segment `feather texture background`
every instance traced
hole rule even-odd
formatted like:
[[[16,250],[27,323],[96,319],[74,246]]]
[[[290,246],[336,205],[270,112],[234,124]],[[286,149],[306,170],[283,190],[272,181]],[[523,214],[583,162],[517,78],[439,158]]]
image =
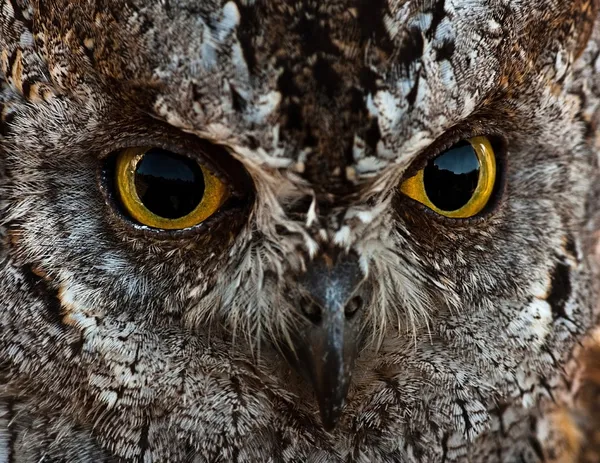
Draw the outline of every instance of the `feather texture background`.
[[[161,0],[0,0],[0,189],[2,236],[0,251],[0,461],[132,462],[279,461],[335,462],[566,461],[594,457],[588,405],[593,402],[594,359],[581,346],[595,346],[591,332],[597,321],[596,243],[598,191],[597,127],[599,31],[596,0],[433,0],[221,1]],[[325,252],[354,255],[364,277],[364,304],[357,319],[364,337],[339,423],[333,432],[324,431],[312,388],[279,352],[307,321],[298,312],[305,295],[298,279]],[[102,171],[113,152],[139,145],[157,146],[187,155],[252,185],[240,193],[238,206],[190,230],[169,234],[132,224],[119,207]],[[399,183],[422,160],[476,134],[495,136],[505,152],[504,187],[494,207],[480,217],[455,222],[438,216],[400,194]]]

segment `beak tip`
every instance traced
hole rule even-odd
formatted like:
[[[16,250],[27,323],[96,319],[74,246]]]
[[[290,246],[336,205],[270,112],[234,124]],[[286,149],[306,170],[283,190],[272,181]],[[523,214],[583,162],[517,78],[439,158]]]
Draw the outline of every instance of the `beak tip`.
[[[347,384],[342,383],[340,388],[333,391],[329,390],[329,393],[323,394],[323,390],[317,387],[316,388],[318,402],[321,420],[324,429],[328,432],[330,432],[334,430],[338,424],[343,411],[347,390]]]
[[[323,427],[326,432],[330,433],[334,431],[336,426],[337,426],[337,419],[334,421],[329,422],[325,420],[322,418]]]
[[[341,414],[341,407],[337,408],[339,409],[333,410],[324,410],[322,407],[320,410],[320,414],[323,427],[327,432],[332,432],[336,427],[339,421]]]

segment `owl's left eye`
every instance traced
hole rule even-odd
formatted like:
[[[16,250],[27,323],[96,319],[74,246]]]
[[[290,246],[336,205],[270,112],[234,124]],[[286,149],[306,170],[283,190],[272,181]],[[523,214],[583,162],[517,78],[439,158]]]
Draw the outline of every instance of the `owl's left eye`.
[[[141,147],[125,149],[116,156],[115,185],[122,204],[129,215],[139,223],[153,228],[174,230],[192,227],[199,224],[210,217],[225,203],[230,193],[228,187],[204,166],[191,159],[160,148]]]
[[[493,192],[496,181],[496,160],[494,150],[490,141],[487,137],[476,137],[466,141],[462,141],[430,160],[427,165],[412,177],[404,181],[400,188],[405,195],[423,204],[440,215],[451,218],[468,218],[479,214],[489,202]]]

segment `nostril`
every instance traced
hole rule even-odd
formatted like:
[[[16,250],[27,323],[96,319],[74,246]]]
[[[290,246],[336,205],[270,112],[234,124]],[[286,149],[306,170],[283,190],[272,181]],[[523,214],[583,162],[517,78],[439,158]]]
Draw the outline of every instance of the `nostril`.
[[[308,320],[309,319],[313,324],[317,325],[321,323],[322,317],[322,311],[320,307],[316,304],[310,302],[306,302],[302,308],[302,312]]]
[[[357,312],[362,308],[363,304],[363,300],[361,296],[354,296],[347,304],[345,308],[345,315],[347,319],[352,319]]]

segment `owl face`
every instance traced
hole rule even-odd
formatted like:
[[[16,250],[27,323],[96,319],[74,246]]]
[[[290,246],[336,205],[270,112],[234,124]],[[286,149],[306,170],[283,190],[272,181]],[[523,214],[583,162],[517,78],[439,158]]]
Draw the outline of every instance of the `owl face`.
[[[527,454],[540,446],[531,434],[545,398],[569,386],[562,373],[574,346],[593,322],[587,222],[597,169],[573,65],[589,37],[595,6],[582,0],[513,2],[477,1],[230,1],[30,2],[9,0],[0,11],[0,142],[3,243],[0,293],[7,302],[0,312],[0,374],[7,396],[20,396],[25,411],[42,414],[51,423],[39,446],[52,455],[86,430],[85,456],[164,461],[264,460],[267,455],[280,460],[432,461]]]

